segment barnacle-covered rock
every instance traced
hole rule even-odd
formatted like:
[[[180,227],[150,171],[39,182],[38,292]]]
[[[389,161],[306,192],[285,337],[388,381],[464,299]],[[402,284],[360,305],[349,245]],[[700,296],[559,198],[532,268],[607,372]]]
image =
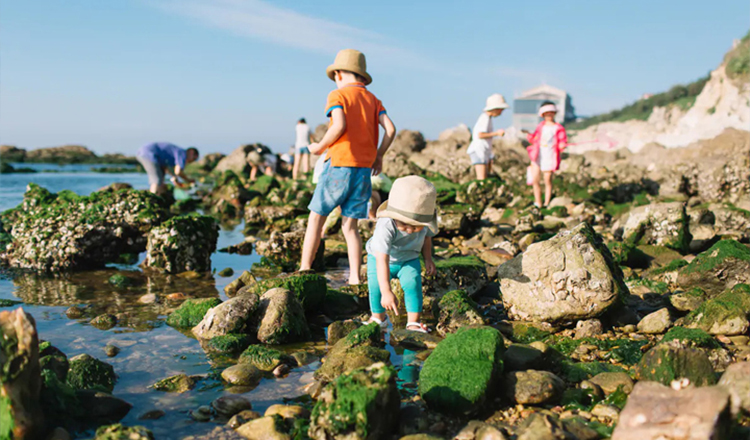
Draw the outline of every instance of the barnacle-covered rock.
[[[211,254],[215,251],[218,238],[218,225],[212,217],[204,216],[181,216],[170,219],[151,231],[148,240],[147,256],[145,264],[149,267],[156,268],[168,273],[181,273],[187,271],[205,272],[211,270]]]

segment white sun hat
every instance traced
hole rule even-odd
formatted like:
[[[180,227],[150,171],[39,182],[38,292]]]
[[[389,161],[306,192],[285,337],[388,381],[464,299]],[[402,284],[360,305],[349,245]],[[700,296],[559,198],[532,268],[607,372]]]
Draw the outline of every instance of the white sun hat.
[[[504,109],[509,107],[504,98],[503,95],[495,93],[489,96],[486,101],[486,105],[483,111],[490,111],[496,109]]]
[[[424,178],[417,176],[407,176],[395,180],[390,191],[389,199],[381,204],[377,211],[377,218],[390,218],[411,225],[428,227],[435,235],[438,231],[436,205],[436,190],[433,184]]]
[[[547,104],[542,106],[541,106],[538,113],[540,117],[544,115],[544,113],[551,112],[552,112],[556,113],[557,111],[555,104]]]

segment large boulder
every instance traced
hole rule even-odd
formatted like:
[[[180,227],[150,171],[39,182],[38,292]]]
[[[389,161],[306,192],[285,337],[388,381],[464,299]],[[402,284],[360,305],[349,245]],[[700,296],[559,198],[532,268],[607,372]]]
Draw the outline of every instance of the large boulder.
[[[218,225],[213,217],[185,215],[172,218],[150,232],[148,240],[146,266],[170,273],[181,273],[187,271],[206,272],[211,270],[211,256],[216,249],[216,245],[218,238]]]
[[[732,288],[705,302],[685,317],[682,323],[686,328],[700,329],[714,335],[744,335],[750,327],[750,284],[737,284]]]
[[[593,318],[600,315],[628,293],[621,270],[613,261],[609,251],[598,234],[586,222],[568,231],[564,231],[549,240],[530,245],[525,252],[499,267],[497,276],[500,281],[503,300],[509,315],[513,319],[551,322]]]
[[[683,252],[688,252],[691,239],[689,228],[689,222],[684,203],[680,202],[663,203],[651,204],[636,208],[631,211],[623,229],[623,238],[632,243],[665,246]]]
[[[750,284],[750,248],[734,240],[722,240],[713,245],[710,249],[703,252],[687,265],[681,268],[678,273],[677,282],[682,288],[698,287],[704,290],[709,296],[713,296],[740,283]]]
[[[316,274],[305,274],[282,276],[260,280],[255,280],[252,276],[249,278],[243,274],[240,278],[244,278],[244,285],[247,291],[261,295],[273,288],[282,287],[291,291],[295,295],[305,311],[308,312],[318,311],[325,300],[327,289],[327,282],[325,278]]]
[[[701,349],[686,347],[676,339],[669,342],[660,344],[648,351],[641,359],[635,368],[635,376],[640,381],[653,381],[668,385],[674,380],[687,379],[695,386],[713,385],[717,382],[712,365],[705,353]]]
[[[257,332],[257,338],[261,343],[278,345],[301,341],[309,339],[310,333],[302,306],[295,296],[290,290],[282,288],[275,288],[267,291],[260,298],[260,303],[257,311],[259,322]]]
[[[230,299],[208,310],[199,324],[192,329],[193,334],[200,339],[211,339],[216,337],[234,334],[250,334],[255,332],[252,323],[252,316],[258,308],[259,302],[259,298],[257,294],[250,292]]]
[[[41,382],[37,334],[34,319],[20,308],[15,310],[0,312],[0,420],[0,439],[16,439],[43,437],[44,415],[40,409],[40,400]]]
[[[492,397],[493,387],[502,371],[502,356],[504,348],[502,335],[495,328],[483,327],[465,327],[450,335],[437,346],[425,362],[420,374],[418,387],[419,393],[428,405],[437,411],[455,414],[463,414],[475,412],[488,398]]]
[[[730,401],[728,392],[722,387],[689,388],[678,390],[653,382],[638,382],[619,417],[619,421],[612,435],[612,440],[647,440],[668,439],[711,440],[726,439],[731,428]]]
[[[103,267],[108,263],[117,261],[122,254],[138,254],[146,249],[145,233],[166,219],[167,209],[161,198],[146,191],[126,190],[114,192],[96,192],[88,196],[79,196],[67,190],[54,194],[33,183],[28,186],[22,205],[3,213],[0,219],[4,227],[10,234],[12,240],[0,255],[0,259],[7,265],[15,268],[42,271],[54,271]]]
[[[331,381],[345,372],[352,371],[357,368],[367,367],[378,362],[388,362],[390,357],[389,352],[380,348],[382,343],[381,329],[377,323],[372,323],[354,330],[334,345],[323,360],[323,365],[315,373],[315,378]]]
[[[396,383],[397,371],[381,362],[366,368],[356,369],[337,378],[322,391],[312,412],[308,434],[312,439],[319,440],[339,439],[360,440],[388,438],[393,435],[398,425],[400,398]]]
[[[70,359],[67,380],[68,384],[75,389],[80,390],[102,390],[110,393],[113,391],[117,378],[113,366],[109,364],[84,353]]]

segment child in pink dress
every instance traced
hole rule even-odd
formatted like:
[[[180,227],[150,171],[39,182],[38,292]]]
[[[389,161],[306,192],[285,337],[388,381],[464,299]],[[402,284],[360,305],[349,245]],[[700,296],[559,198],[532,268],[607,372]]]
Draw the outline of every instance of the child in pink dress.
[[[548,206],[550,202],[552,193],[552,174],[560,168],[560,156],[567,146],[567,135],[564,127],[554,120],[557,110],[554,103],[547,101],[540,106],[539,115],[545,119],[537,127],[533,133],[525,132],[531,145],[526,148],[531,162],[529,169],[529,179],[533,188],[536,207],[542,207],[540,179],[544,175],[545,191],[544,207]]]

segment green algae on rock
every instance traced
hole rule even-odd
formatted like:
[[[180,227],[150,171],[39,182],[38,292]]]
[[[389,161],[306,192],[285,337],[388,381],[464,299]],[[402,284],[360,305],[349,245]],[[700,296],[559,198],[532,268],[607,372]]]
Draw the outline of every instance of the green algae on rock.
[[[226,335],[216,336],[210,339],[204,344],[201,345],[209,352],[220,354],[235,354],[243,351],[251,344],[252,339],[249,335],[239,334],[228,334]]]
[[[478,311],[476,303],[470,299],[465,291],[461,290],[454,290],[443,295],[438,304],[439,310],[439,314],[438,323],[436,327],[438,333],[442,336],[453,333],[459,328],[472,325],[485,325],[485,320]]]
[[[357,369],[338,377],[324,388],[312,412],[308,434],[314,440],[327,440],[333,438],[343,438],[358,440],[388,438],[395,432],[397,425],[400,399],[396,384],[396,370],[382,363],[378,363],[369,367]]]
[[[713,296],[737,284],[750,284],[750,248],[734,240],[721,240],[705,251],[701,253],[690,263],[679,270],[677,282],[682,288],[697,287],[704,289],[709,296]]]
[[[713,335],[743,335],[750,327],[750,284],[737,284],[732,288],[705,302],[685,317],[683,323],[685,327],[693,329],[701,329]]]
[[[211,270],[211,255],[215,251],[218,237],[218,226],[214,218],[207,216],[187,215],[172,218],[150,232],[148,240],[147,255],[145,265],[169,273],[181,273],[186,271],[207,272]]]
[[[31,438],[31,436],[42,436],[44,415],[40,410],[39,404],[41,384],[37,333],[34,319],[21,308],[15,310],[0,312],[0,439]]]
[[[260,370],[269,372],[272,371],[281,364],[293,364],[293,360],[287,355],[278,350],[261,345],[251,345],[240,354],[239,362],[243,363],[251,364]]]
[[[142,426],[126,427],[119,423],[113,425],[101,427],[97,429],[94,440],[154,440],[154,437],[151,431]]]
[[[486,286],[489,282],[485,263],[475,256],[461,256],[445,259],[436,259],[435,264],[437,271],[436,276],[425,278],[423,282],[423,292],[429,293],[430,296],[440,297],[447,292],[455,290],[465,290],[469,296],[473,296],[480,290]]]
[[[145,191],[127,189],[114,192],[96,192],[88,196],[79,196],[67,190],[54,194],[32,183],[28,187],[22,204],[1,214],[4,227],[11,232],[12,240],[0,257],[9,267],[42,271],[56,271],[102,267],[109,262],[114,262],[124,253],[139,253],[146,249],[146,241],[143,234],[163,221],[168,215],[165,202],[160,197]]]
[[[118,273],[113,275],[108,279],[108,283],[116,287],[122,288],[127,287],[133,284],[133,280],[122,274]]]
[[[174,311],[168,316],[166,321],[169,326],[180,328],[189,328],[194,327],[199,324],[206,314],[208,310],[221,304],[221,300],[217,298],[205,298],[201,299],[189,299],[185,301]]]
[[[255,323],[253,323],[254,314],[259,307],[260,303],[259,297],[254,293],[247,293],[230,299],[209,309],[201,321],[192,329],[192,333],[197,337],[201,339],[209,339],[219,336],[231,334],[250,334],[255,332]]]
[[[381,329],[376,322],[355,329],[337,342],[329,351],[322,366],[315,373],[315,377],[330,380],[334,379],[343,373],[361,367],[365,367],[377,362],[388,362],[391,354],[387,351],[379,348],[382,344]]]
[[[461,186],[456,193],[456,202],[463,204],[474,205],[482,207],[489,206],[502,206],[512,200],[513,194],[508,191],[501,180],[497,178],[489,178],[482,180],[473,180]]]
[[[258,323],[257,340],[265,344],[285,344],[293,342],[309,340],[310,333],[304,311],[296,297],[290,290],[282,288],[275,288],[267,291],[261,296],[258,311],[259,325]]]
[[[660,339],[660,343],[666,343],[673,340],[678,340],[682,344],[689,347],[694,347],[711,349],[720,347],[720,344],[709,334],[703,330],[696,328],[695,329],[678,326],[672,328]]]
[[[181,393],[191,390],[194,388],[197,382],[196,378],[192,376],[188,376],[183,373],[163,379],[155,383],[152,387],[157,391]]]
[[[502,370],[502,355],[504,348],[503,340],[499,331],[490,327],[465,327],[452,334],[439,344],[425,362],[420,374],[418,388],[420,394],[429,407],[441,412],[456,414],[470,413],[478,409],[492,394],[492,388]]]
[[[647,268],[649,265],[649,257],[633,244],[626,242],[610,242],[607,245],[613,257],[615,263],[621,266],[626,266],[632,268]]]
[[[74,357],[69,360],[69,369],[67,377],[67,383],[75,389],[80,390],[90,389],[95,390],[102,390],[110,393],[113,391],[117,378],[112,365],[99,360],[85,353]]]
[[[317,311],[319,307],[323,304],[327,291],[327,282],[324,277],[316,274],[302,274],[298,275],[281,276],[262,280],[258,280],[253,284],[246,284],[251,292],[261,295],[271,289],[281,287],[290,290],[295,295],[306,312]]]
[[[665,246],[683,252],[688,252],[691,239],[689,228],[689,218],[686,213],[685,204],[681,202],[672,202],[670,203],[657,203],[635,208],[631,211],[623,229],[623,236],[626,241],[635,244],[647,244]]]
[[[716,383],[716,377],[711,363],[705,353],[701,349],[684,347],[679,341],[672,341],[668,343],[659,344],[647,352],[636,367],[635,374],[638,381],[654,381],[669,386],[672,381],[684,378],[688,379],[692,385],[699,386],[712,385]]]

